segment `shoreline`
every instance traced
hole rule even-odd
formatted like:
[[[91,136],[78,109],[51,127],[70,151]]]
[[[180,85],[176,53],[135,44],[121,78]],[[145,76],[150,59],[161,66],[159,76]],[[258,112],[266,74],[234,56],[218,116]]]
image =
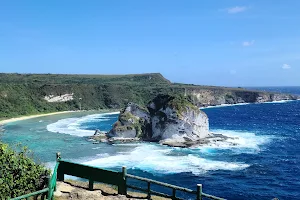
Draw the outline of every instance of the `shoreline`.
[[[281,100],[275,101],[265,102],[261,102],[245,103],[240,103],[230,104],[226,104],[212,105],[199,107],[199,109],[203,109],[216,108],[225,107],[236,106],[240,106],[254,104],[270,104],[281,103],[285,103],[295,101],[300,101],[300,99],[296,99],[292,100]]]
[[[35,118],[47,116],[62,114],[75,112],[79,112],[94,111],[92,110],[83,110],[79,111],[63,111],[40,114],[37,114],[25,116],[16,117],[2,120],[0,120],[0,126],[2,126],[8,123],[25,120]],[[252,104],[256,104],[254,103],[237,103],[235,104],[224,104],[209,106],[203,107],[199,107],[199,109],[205,109],[222,107],[237,106],[247,105]],[[260,104],[267,103],[283,103],[293,101],[299,101],[300,99],[295,99],[297,100],[281,100],[269,102],[256,102]],[[101,111],[107,112],[105,111],[112,112],[116,111],[117,109],[105,109]]]
[[[63,111],[55,112],[40,114],[35,114],[26,116],[22,116],[6,119],[0,120],[0,126],[2,126],[8,123],[19,121],[30,119],[41,117],[55,115],[70,113],[77,112],[90,112],[97,111],[95,110],[82,110],[80,111]],[[112,113],[116,113],[118,112],[117,109],[103,109],[101,110],[96,110],[98,111],[102,113],[107,113],[105,112]]]
[[[77,111],[61,111],[59,112],[54,112],[41,114],[37,114],[25,116],[16,117],[2,120],[0,120],[0,126],[4,125],[8,123],[19,121],[35,118],[47,116],[54,115],[69,113],[74,112],[79,112]]]

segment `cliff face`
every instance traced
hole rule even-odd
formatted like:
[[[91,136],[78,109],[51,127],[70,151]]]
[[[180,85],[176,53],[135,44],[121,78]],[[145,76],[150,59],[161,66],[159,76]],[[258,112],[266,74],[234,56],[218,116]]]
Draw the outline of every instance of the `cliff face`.
[[[187,99],[182,96],[159,95],[148,104],[147,110],[135,104],[131,103],[122,111],[117,122],[114,125],[112,130],[108,134],[109,137],[120,138],[140,138],[147,141],[154,141],[164,143],[171,143],[169,142],[181,143],[197,141],[207,137],[210,135],[209,131],[208,118],[205,113],[201,111]]]
[[[149,112],[145,109],[136,104],[132,103],[128,103],[127,107],[123,110],[121,112],[119,116],[118,121],[114,123],[113,127],[109,133],[108,134],[109,137],[131,138],[150,138],[151,136],[151,121]]]
[[[148,108],[151,117],[152,129],[152,139],[159,141],[170,140],[175,140],[179,142],[191,141],[195,141],[206,137],[209,135],[208,118],[204,112],[199,110],[197,107],[181,96],[177,97],[166,95],[159,95],[149,103]]]
[[[239,89],[225,89],[221,88],[207,89],[201,89],[194,87],[193,88],[189,88],[185,90],[186,95],[190,95],[193,101],[196,105],[200,107],[205,106],[211,106],[223,104],[227,104],[248,103],[259,103],[276,101],[285,100],[296,100],[298,97],[295,95],[283,94],[275,93],[271,93],[255,91],[251,91]]]

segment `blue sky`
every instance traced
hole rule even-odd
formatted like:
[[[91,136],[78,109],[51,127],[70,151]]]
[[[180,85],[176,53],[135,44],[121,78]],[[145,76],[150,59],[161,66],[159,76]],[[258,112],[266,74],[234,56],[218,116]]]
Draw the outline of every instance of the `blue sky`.
[[[210,85],[239,86],[271,86],[300,85],[300,14],[299,10],[300,0],[163,0],[112,0],[106,1],[96,0],[92,1],[60,0],[42,1],[2,0],[0,4],[0,72],[37,73],[119,74],[157,72],[161,73],[173,82],[179,82]]]

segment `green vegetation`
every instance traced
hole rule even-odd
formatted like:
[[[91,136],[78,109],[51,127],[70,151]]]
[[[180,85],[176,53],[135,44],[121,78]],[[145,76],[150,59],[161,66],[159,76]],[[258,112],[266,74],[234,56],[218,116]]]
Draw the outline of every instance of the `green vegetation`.
[[[5,199],[19,196],[42,189],[46,181],[46,177],[49,175],[50,171],[46,169],[43,165],[37,164],[28,156],[30,152],[26,148],[22,148],[21,151],[17,152],[13,150],[6,144],[0,143],[0,199]]]
[[[138,118],[130,113],[131,112],[125,112],[121,114],[119,118],[121,122],[129,122],[131,120],[132,122],[130,123],[134,124],[138,122]]]
[[[140,105],[146,105],[148,101],[160,94],[182,95],[187,94],[200,93],[196,99],[195,95],[191,100],[199,106],[208,101],[211,104],[218,104],[214,101],[210,101],[211,97],[207,97],[207,93],[215,97],[216,100],[221,99],[227,94],[231,95],[235,100],[239,97],[246,97],[245,101],[253,102],[258,95],[258,92],[252,91],[247,91],[247,96],[244,95],[245,90],[240,88],[233,88],[206,86],[200,86],[189,84],[184,84],[172,83],[160,74],[156,73],[151,74],[121,75],[76,75],[54,74],[10,74],[0,73],[0,119],[9,118],[24,115],[70,110],[79,110],[80,108],[86,110],[111,109],[119,109],[125,106],[129,102],[134,102]],[[65,102],[47,102],[44,97],[51,95],[60,96],[66,94],[73,94],[73,99]]]
[[[135,130],[136,132],[136,137],[140,138],[143,136],[142,133],[142,128],[144,128],[143,126],[145,123],[144,119],[140,118],[140,119],[132,114],[131,112],[126,112],[125,109],[127,108],[124,108],[121,112],[119,119],[113,126],[116,127],[118,127],[114,130],[120,131]],[[148,113],[147,109],[144,107],[143,107],[136,104],[135,105],[138,109]]]
[[[143,136],[143,131],[142,129],[146,127],[144,127],[145,121],[145,120],[141,118],[136,124],[135,122],[136,137],[138,138],[142,138]]]
[[[195,106],[190,98],[191,97],[186,97],[182,95],[175,95],[168,103],[168,105],[177,110],[177,115],[180,116],[185,112],[188,110],[186,109],[191,109],[197,112],[201,112],[200,111],[197,106]]]
[[[152,97],[161,92],[168,92],[169,88],[167,87],[170,83],[159,74],[130,75],[118,76],[84,75],[65,75],[43,74],[39,75],[35,74],[0,74],[0,119],[8,118],[23,115],[28,115],[32,114],[53,112],[67,110],[79,110],[80,108],[88,110],[109,109],[118,109],[124,106],[129,102],[136,102],[140,104],[145,104]],[[73,100],[65,102],[47,102],[44,98],[49,95],[59,96],[65,94],[73,94]]]

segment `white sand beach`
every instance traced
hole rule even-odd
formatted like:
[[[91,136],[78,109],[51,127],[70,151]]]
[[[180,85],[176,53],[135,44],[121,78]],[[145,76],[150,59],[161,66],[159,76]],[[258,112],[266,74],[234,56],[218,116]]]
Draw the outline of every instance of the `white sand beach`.
[[[77,112],[75,111],[60,111],[62,112],[57,112],[42,114],[38,114],[26,116],[17,117],[3,120],[0,121],[0,125],[2,125],[12,122],[14,122],[22,120],[30,119],[40,117],[54,115],[68,113],[73,112]]]

